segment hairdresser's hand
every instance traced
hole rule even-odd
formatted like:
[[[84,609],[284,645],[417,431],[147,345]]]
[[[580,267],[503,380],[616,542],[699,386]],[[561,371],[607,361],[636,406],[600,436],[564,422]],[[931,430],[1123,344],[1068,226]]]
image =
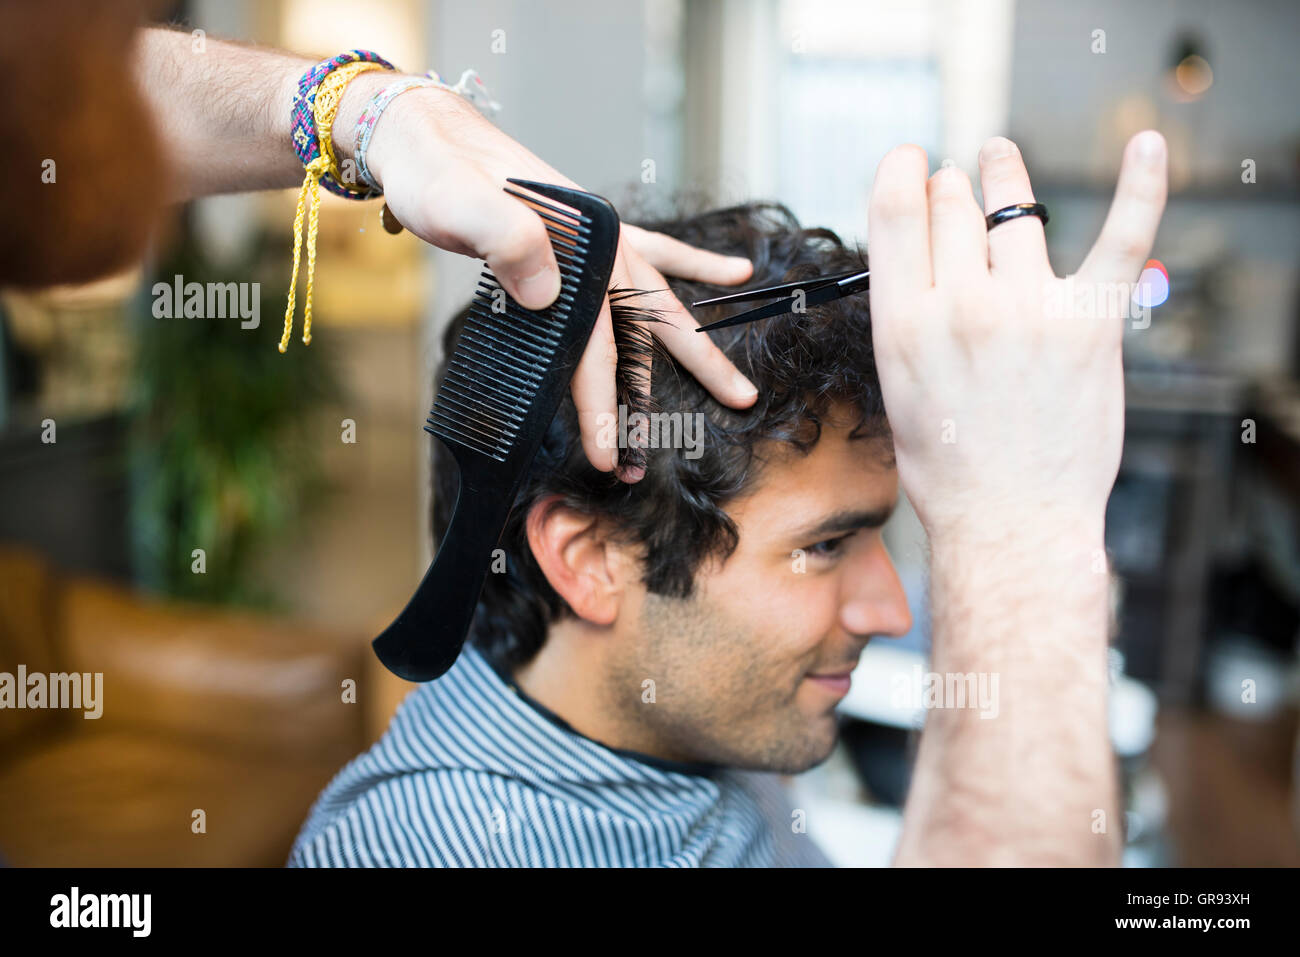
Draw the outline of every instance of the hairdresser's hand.
[[[496,128],[459,96],[440,89],[409,91],[393,101],[375,128],[368,155],[368,166],[384,188],[389,209],[406,228],[439,248],[485,259],[508,293],[526,307],[540,310],[554,301],[561,285],[558,269],[543,221],[518,200],[503,192],[508,176],[571,186],[577,186]],[[663,235],[624,225],[610,287],[666,291],[663,273],[726,286],[743,282],[753,273],[750,261],[700,250]],[[739,409],[751,405],[757,392],[707,336],[693,334],[698,324],[677,299],[666,292],[638,300],[638,305],[661,309],[668,324],[655,329],[669,351],[721,402]],[[617,357],[607,298],[573,380],[572,393],[579,416],[584,449],[593,466],[607,472],[617,465],[619,448],[603,447],[598,439],[601,413],[616,414],[615,370]],[[362,75],[350,86],[365,92],[365,84],[391,82],[391,73],[376,81]],[[633,482],[641,476],[629,473],[621,477]]]
[[[1054,518],[1099,528],[1120,461],[1124,422],[1121,340],[1129,296],[1153,244],[1166,196],[1166,151],[1162,136],[1149,130],[1133,138],[1126,148],[1115,198],[1098,240],[1070,284],[1052,274],[1040,220],[1028,216],[985,230],[985,213],[1035,199],[1019,150],[1002,137],[987,142],[980,156],[984,209],[976,203],[969,178],[959,168],[943,168],[929,178],[926,154],[916,146],[897,147],[880,162],[869,205],[873,341],[888,416],[894,433],[900,479],[929,533],[957,536]]]
[[[986,673],[999,683],[997,721],[963,706],[938,709],[927,717],[908,796],[895,863],[928,866],[1089,866],[1118,864],[1122,842],[1112,829],[1088,826],[1120,814],[1106,712],[1108,587],[1104,558],[1104,508],[1120,462],[1124,417],[1121,339],[1130,293],[1153,243],[1165,198],[1165,145],[1155,131],[1136,136],[1125,151],[1117,193],[1100,237],[1070,285],[1052,274],[1040,221],[1026,216],[985,230],[985,213],[1034,199],[1022,158],[1006,139],[991,139],[980,153],[984,208],[977,207],[967,175],[952,167],[928,178],[926,156],[914,146],[888,153],[877,173],[869,212],[873,343],[902,484],[928,532],[932,668],[940,674]]]

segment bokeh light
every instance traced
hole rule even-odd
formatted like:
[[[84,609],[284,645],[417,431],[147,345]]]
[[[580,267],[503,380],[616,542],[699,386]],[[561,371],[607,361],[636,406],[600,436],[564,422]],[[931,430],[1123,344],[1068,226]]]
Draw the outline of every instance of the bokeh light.
[[[1181,90],[1190,96],[1197,97],[1206,92],[1213,83],[1213,72],[1207,60],[1197,54],[1192,54],[1181,60],[1175,68],[1175,80]]]
[[[1132,295],[1132,302],[1143,308],[1151,308],[1161,305],[1169,298],[1170,284],[1167,268],[1158,260],[1150,259],[1145,264]]]

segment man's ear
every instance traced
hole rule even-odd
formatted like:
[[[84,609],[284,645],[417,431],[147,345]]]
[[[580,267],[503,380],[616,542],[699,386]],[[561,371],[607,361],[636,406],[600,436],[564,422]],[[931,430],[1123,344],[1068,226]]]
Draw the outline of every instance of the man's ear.
[[[526,520],[527,541],[534,557],[550,584],[579,618],[597,625],[611,626],[618,616],[627,572],[626,557],[622,549],[608,538],[606,526],[592,515],[567,507],[560,496],[554,495],[533,503]]]

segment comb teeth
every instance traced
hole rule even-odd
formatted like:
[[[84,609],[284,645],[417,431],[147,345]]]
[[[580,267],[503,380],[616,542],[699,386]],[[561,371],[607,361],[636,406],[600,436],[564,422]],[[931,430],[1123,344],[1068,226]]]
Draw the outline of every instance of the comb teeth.
[[[590,219],[507,187],[506,191],[531,204],[546,226],[561,275],[561,294],[551,306],[541,311],[527,310],[507,295],[490,270],[485,269],[424,430],[439,438],[503,463],[508,457],[522,428],[532,402],[551,365],[571,311],[589,251]]]

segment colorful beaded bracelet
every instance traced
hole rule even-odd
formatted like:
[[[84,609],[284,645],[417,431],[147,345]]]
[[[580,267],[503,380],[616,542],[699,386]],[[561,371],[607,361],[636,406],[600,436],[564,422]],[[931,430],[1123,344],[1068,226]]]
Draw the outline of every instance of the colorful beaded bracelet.
[[[382,188],[373,177],[368,166],[368,149],[376,124],[391,101],[399,95],[412,89],[437,85],[435,81],[427,77],[407,76],[393,82],[385,87],[368,101],[357,124],[356,144],[354,152],[358,177],[375,195],[382,195]]]

